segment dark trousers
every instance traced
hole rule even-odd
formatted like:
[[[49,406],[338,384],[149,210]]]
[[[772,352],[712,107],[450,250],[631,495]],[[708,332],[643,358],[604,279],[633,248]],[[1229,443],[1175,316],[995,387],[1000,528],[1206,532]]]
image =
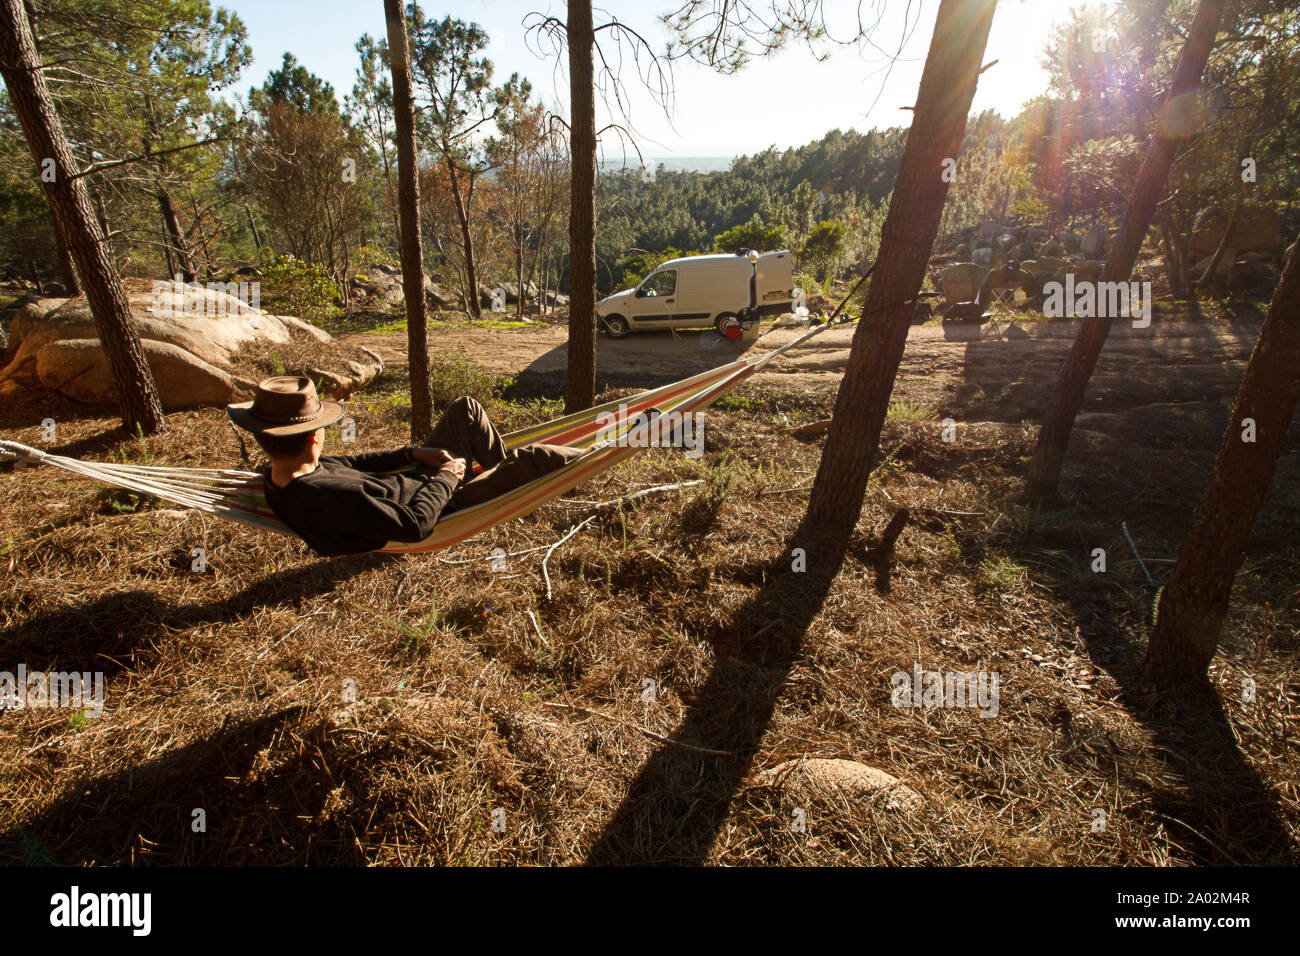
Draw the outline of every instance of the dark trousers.
[[[445,511],[450,511],[481,503],[534,480],[561,467],[585,452],[577,448],[539,443],[509,451],[480,402],[470,397],[461,397],[451,404],[424,441],[425,446],[445,449],[455,457],[467,459],[466,477],[451,498]],[[469,466],[478,464],[483,470],[471,479]]]

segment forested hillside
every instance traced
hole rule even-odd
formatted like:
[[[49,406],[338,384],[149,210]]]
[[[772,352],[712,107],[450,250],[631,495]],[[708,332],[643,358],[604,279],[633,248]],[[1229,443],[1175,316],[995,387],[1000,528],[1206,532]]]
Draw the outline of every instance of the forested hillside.
[[[201,0],[181,5],[155,0],[131,4],[132,16],[91,24],[74,6],[37,0],[35,22],[49,56],[86,47],[96,55],[55,75],[54,91],[76,156],[95,172],[87,180],[121,268],[137,276],[221,274],[248,264],[264,268],[286,254],[335,287],[335,299],[346,308],[357,290],[349,278],[377,262],[396,261],[396,161],[384,38],[358,37],[356,83],[338,92],[287,54],[244,101],[229,92],[252,69],[245,27],[237,16]],[[1193,5],[1134,2],[1106,11],[1065,8],[1043,52],[1052,87],[1013,118],[986,112],[971,118],[952,179],[940,236],[987,221],[1057,228],[1074,223],[1117,222],[1159,96],[1190,18]],[[420,19],[413,37],[416,97],[425,106],[417,132],[427,266],[465,297],[471,261],[477,284],[519,279],[567,292],[567,145],[551,114],[564,108],[540,100],[526,77],[495,75],[487,34],[464,19]],[[752,247],[796,249],[799,271],[815,282],[838,277],[874,255],[906,132],[902,126],[884,130],[832,130],[815,143],[738,158],[726,172],[627,170],[602,174],[597,199],[598,288],[604,293],[622,287],[671,254]],[[1293,204],[1300,180],[1300,145],[1291,133],[1300,103],[1300,40],[1293,12],[1263,14],[1249,37],[1219,43],[1207,67],[1205,90],[1182,120],[1203,128],[1178,157],[1159,219],[1173,259],[1200,214],[1244,200],[1282,213],[1288,242],[1300,226]],[[6,97],[0,109],[0,259],[9,276],[36,284],[65,282],[69,264],[63,260]],[[471,81],[451,89],[457,69]]]

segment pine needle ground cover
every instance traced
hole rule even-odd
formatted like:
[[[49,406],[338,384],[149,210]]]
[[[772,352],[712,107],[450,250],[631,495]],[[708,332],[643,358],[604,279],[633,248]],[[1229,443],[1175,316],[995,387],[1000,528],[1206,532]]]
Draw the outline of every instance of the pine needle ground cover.
[[[856,539],[830,576],[820,576],[816,537],[794,541],[821,447],[792,429],[831,416],[834,387],[745,386],[708,414],[704,456],[653,450],[529,517],[438,556],[317,559],[302,544],[89,485],[49,468],[0,478],[0,669],[103,672],[106,690],[103,716],[36,708],[0,710],[0,861],[8,864],[559,865],[579,863],[1177,865],[1290,862],[1300,826],[1296,738],[1300,560],[1300,473],[1293,439],[1250,544],[1206,700],[1156,708],[1143,695],[1139,672],[1155,594],[1120,531],[1124,521],[1157,583],[1172,565],[1227,416],[1221,387],[1144,404],[1104,387],[1075,437],[1064,509],[1038,512],[1021,505],[1020,488],[1033,436],[1016,389],[977,388],[903,370]],[[44,397],[0,411],[3,434],[36,445],[41,419],[56,419],[61,453],[166,465],[240,465],[238,446],[220,409],[175,413],[158,439],[117,436],[112,415]],[[893,675],[927,671],[997,674],[997,715],[969,707],[896,707]],[[855,760],[900,778],[920,801],[797,786],[764,771],[817,757]],[[352,404],[365,448],[406,443],[399,384],[388,375]],[[898,507],[912,514],[895,550],[887,593],[878,592],[871,547]],[[507,428],[552,417],[554,400],[520,396],[492,407]],[[644,487],[700,483],[620,503]],[[795,572],[794,547],[808,551],[809,572]],[[580,532],[548,554],[570,528],[591,516]],[[1093,571],[1095,548],[1106,550],[1106,572]],[[944,419],[956,419],[955,441],[943,441]]]

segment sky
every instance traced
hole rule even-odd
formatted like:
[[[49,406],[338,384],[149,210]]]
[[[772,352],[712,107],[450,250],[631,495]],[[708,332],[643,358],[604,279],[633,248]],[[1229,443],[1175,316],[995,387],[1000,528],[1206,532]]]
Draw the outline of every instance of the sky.
[[[826,0],[833,28],[856,20],[859,5],[866,20],[880,20],[872,35],[875,48],[833,47],[829,58],[819,63],[805,45],[795,45],[770,58],[754,58],[740,73],[727,77],[685,60],[674,63],[672,114],[669,118],[629,72],[626,85],[630,95],[629,116],[644,158],[723,157],[752,154],[771,146],[786,148],[816,140],[832,129],[865,129],[909,124],[910,114],[900,109],[913,103],[939,0]],[[245,72],[241,92],[261,84],[287,50],[303,65],[332,84],[340,100],[353,87],[357,62],[354,44],[361,35],[385,36],[380,0],[212,0],[238,14],[247,27],[255,62]],[[1051,24],[1068,16],[1068,0],[1000,0],[984,61],[998,61],[981,76],[972,110],[995,109],[1007,118],[1016,114],[1024,102],[1046,91],[1048,78],[1039,61]],[[440,4],[430,0],[421,4],[429,19],[450,15],[480,24],[492,39],[487,50],[498,83],[515,71],[531,79],[535,93],[563,113],[568,78],[526,38],[524,18],[534,11],[565,18],[563,0],[461,0]],[[682,0],[614,0],[596,11],[597,25],[615,15],[661,49],[670,35],[656,15],[674,10]],[[604,160],[618,162],[624,153],[615,136],[603,138]],[[891,67],[887,55],[903,45]],[[598,117],[598,126],[611,121],[608,113]]]

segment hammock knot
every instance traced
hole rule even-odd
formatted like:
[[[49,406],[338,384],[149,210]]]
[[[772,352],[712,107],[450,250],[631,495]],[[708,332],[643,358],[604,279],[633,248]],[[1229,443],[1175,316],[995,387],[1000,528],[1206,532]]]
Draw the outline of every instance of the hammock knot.
[[[45,452],[17,442],[7,441],[0,441],[0,457],[39,462],[47,456]]]

